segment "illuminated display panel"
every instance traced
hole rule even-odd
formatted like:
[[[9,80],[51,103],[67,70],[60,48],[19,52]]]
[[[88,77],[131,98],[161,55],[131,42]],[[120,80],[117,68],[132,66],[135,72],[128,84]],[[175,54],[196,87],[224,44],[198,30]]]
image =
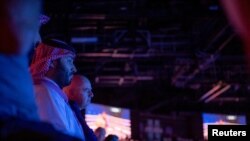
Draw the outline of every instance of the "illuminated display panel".
[[[86,121],[90,128],[94,130],[99,127],[102,127],[106,129],[106,136],[110,134],[114,134],[118,136],[120,140],[121,139],[130,138],[131,136],[131,131],[130,114],[130,110],[122,108],[108,106],[97,104],[93,104],[93,103],[89,105],[86,110],[86,116],[85,114]]]
[[[204,113],[202,114],[203,122],[203,135],[205,140],[207,140],[208,129],[208,125],[246,125],[246,116],[244,115],[234,115],[218,114],[208,113]]]

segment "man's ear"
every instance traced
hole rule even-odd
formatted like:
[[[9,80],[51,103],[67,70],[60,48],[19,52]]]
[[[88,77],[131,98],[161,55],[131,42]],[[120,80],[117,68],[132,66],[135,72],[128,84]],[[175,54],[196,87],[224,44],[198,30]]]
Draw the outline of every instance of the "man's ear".
[[[76,101],[77,99],[76,90],[74,89],[69,89],[69,93],[68,98],[71,100]]]

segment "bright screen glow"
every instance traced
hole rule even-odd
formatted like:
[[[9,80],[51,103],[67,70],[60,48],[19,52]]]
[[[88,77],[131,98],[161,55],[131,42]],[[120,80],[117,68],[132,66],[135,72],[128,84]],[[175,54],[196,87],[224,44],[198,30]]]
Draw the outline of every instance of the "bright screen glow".
[[[204,112],[202,116],[203,118],[203,131],[204,139],[207,140],[208,129],[208,125],[246,125],[246,116],[242,115],[233,115],[219,114],[205,113]]]
[[[93,103],[89,105],[86,110],[86,121],[90,128],[94,130],[99,127],[102,127],[106,129],[106,136],[110,134],[114,134],[118,136],[120,140],[121,139],[130,138],[131,136],[131,130],[130,115],[130,111],[127,109],[115,107],[113,107],[97,104],[93,104]]]

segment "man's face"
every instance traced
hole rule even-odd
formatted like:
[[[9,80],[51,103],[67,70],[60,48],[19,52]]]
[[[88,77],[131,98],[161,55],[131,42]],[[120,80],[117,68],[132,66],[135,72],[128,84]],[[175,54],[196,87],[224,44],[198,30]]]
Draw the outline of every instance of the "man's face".
[[[76,71],[76,68],[73,62],[74,60],[75,59],[69,56],[65,56],[67,57],[63,57],[59,59],[59,63],[57,67],[57,71],[58,79],[61,81],[59,82],[61,86],[62,87],[69,85],[72,79],[73,75]]]
[[[85,78],[82,82],[84,83],[79,84],[77,88],[75,89],[75,93],[74,93],[76,97],[76,101],[80,107],[80,109],[85,109],[91,102],[92,97],[94,96],[92,91],[92,87],[90,81],[86,79]]]

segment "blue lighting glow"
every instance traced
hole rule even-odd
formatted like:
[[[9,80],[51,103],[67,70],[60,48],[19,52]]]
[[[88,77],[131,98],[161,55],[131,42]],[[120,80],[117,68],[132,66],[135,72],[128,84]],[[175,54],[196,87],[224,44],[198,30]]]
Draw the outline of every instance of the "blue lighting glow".
[[[73,37],[72,39],[71,37],[71,42],[74,43],[97,43],[98,42],[98,38],[96,37]]]

